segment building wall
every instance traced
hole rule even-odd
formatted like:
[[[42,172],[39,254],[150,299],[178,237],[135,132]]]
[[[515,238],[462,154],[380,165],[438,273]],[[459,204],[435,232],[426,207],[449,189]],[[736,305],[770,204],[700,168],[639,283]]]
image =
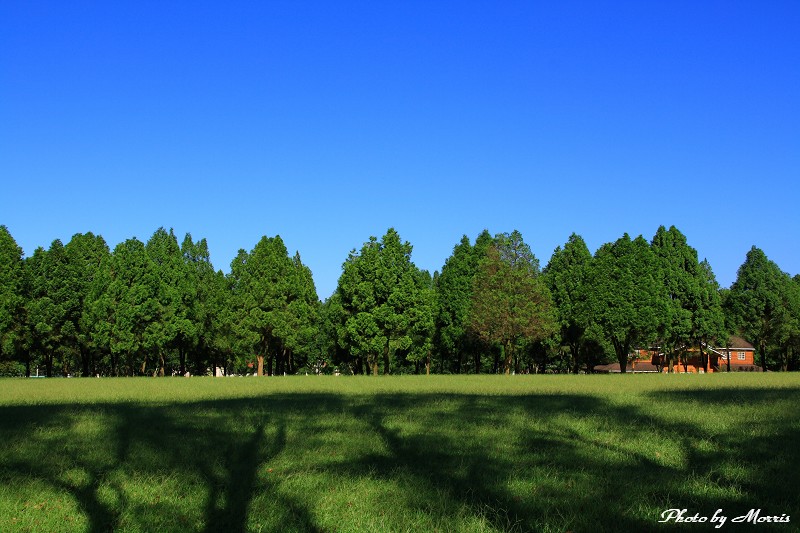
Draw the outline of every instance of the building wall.
[[[731,361],[731,370],[736,371],[736,366],[755,366],[754,355],[753,349],[731,349],[730,353]],[[674,371],[680,373],[687,372],[691,373],[700,371],[703,367],[699,353],[690,351],[685,369],[683,362],[676,361],[673,367]],[[657,366],[661,364],[660,357],[657,352],[645,350],[638,350],[638,355],[634,361],[632,367],[637,363],[650,363]],[[718,356],[712,352],[708,354],[709,361],[708,366],[708,373],[714,372],[714,366],[724,372],[727,368],[727,360]]]
[[[740,350],[732,349],[730,352],[731,362],[731,366],[738,365],[755,365],[754,356],[754,350]],[[727,365],[727,360],[723,357],[719,357],[719,366]]]

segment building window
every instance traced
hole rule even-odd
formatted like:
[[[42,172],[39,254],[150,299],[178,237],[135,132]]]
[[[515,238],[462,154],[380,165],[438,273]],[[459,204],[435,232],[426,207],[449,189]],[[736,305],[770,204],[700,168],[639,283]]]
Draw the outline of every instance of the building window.
[[[739,361],[743,361],[746,360],[746,354],[747,353],[739,351],[741,352],[738,352],[738,359]]]

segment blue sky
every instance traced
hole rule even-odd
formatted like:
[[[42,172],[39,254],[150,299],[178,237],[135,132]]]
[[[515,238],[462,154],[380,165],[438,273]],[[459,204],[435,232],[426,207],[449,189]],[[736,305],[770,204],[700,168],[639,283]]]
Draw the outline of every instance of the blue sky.
[[[251,249],[262,235],[279,235],[312,269],[321,299],[332,293],[348,251],[393,226],[414,246],[413,259],[422,269],[439,270],[463,233],[474,239],[484,227],[495,233],[519,229],[543,265],[573,231],[583,236],[592,251],[626,232],[651,238],[659,225],[676,225],[713,268],[723,287],[732,283],[748,249],[755,244],[792,276],[800,272],[800,216],[800,3],[792,1],[517,2],[46,2],[11,0],[0,3],[0,219],[27,253],[78,232],[101,233],[112,246],[134,235],[145,242],[160,225],[208,239],[213,265],[226,271],[239,248]]]

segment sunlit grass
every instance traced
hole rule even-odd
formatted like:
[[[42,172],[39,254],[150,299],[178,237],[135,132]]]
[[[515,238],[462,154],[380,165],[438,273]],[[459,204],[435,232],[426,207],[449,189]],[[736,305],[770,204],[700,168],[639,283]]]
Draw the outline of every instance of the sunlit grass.
[[[657,523],[662,510],[676,507],[710,515],[720,507],[732,516],[756,507],[770,514],[800,514],[798,474],[800,462],[800,376],[789,374],[740,375],[518,376],[414,376],[370,378],[301,376],[282,378],[52,379],[0,380],[0,531],[564,531],[604,531],[673,529],[677,525]]]

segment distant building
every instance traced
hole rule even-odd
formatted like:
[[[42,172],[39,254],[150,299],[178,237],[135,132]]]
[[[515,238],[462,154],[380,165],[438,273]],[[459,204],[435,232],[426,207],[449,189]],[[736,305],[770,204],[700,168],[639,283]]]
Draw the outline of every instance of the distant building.
[[[759,372],[763,370],[756,365],[754,356],[755,348],[742,337],[730,336],[726,347],[716,347],[708,345],[703,345],[703,352],[697,347],[690,347],[680,359],[674,361],[673,370],[679,373],[707,373],[728,371],[728,360],[730,360],[730,372],[744,371]],[[626,369],[628,372],[647,373],[668,372],[668,362],[665,354],[660,349],[656,348],[638,349],[632,355],[633,359]],[[595,366],[594,371],[602,373],[620,373],[620,366],[617,362],[612,364]]]

